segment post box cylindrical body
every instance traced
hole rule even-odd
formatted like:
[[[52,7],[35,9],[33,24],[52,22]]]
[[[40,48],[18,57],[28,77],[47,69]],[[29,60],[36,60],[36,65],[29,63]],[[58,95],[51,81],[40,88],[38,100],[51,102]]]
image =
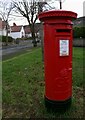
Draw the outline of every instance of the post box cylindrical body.
[[[77,17],[77,14],[73,12],[69,11],[61,10],[57,10],[59,11],[53,11],[43,12],[40,14],[39,15],[39,19],[44,22],[44,56],[45,74],[45,100],[46,104],[53,106],[53,105],[58,107],[62,107],[69,103],[70,101],[71,103],[72,91],[72,38],[72,19]]]

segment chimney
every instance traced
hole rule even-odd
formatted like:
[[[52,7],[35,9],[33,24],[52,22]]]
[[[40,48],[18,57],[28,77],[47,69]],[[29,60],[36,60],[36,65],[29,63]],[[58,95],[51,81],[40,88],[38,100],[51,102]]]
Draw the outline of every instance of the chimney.
[[[16,23],[13,23],[13,26],[16,26]]]

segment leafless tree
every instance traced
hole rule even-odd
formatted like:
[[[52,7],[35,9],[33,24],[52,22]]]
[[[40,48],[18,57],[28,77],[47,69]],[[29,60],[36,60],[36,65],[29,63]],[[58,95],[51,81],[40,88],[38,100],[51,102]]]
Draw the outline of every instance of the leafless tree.
[[[7,2],[6,0],[4,1],[0,1],[0,16],[4,22],[5,23],[6,35],[6,45],[8,45],[8,36],[9,24],[8,25],[10,15],[12,10],[14,7],[12,3],[13,2]]]
[[[34,0],[30,0],[30,2],[27,0],[22,0],[18,1],[20,0],[16,1],[14,0],[13,3],[15,7],[17,12],[21,14],[22,16],[26,18],[29,24],[30,30],[31,30],[31,34],[33,39],[33,44],[35,48],[37,45],[35,33],[35,23],[38,18],[38,2],[37,2]]]

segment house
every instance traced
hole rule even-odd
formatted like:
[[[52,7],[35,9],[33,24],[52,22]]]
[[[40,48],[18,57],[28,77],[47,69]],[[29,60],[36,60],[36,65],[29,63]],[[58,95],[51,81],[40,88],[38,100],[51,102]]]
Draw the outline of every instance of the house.
[[[4,21],[2,21],[1,17],[0,19],[0,35],[2,35],[6,36],[6,22]],[[8,34],[9,36],[10,31],[10,27],[9,26]]]
[[[13,26],[11,26],[10,35],[11,37],[15,39],[18,38],[26,37],[27,38],[31,37],[31,33],[29,25],[21,26],[23,25],[19,26],[14,23],[13,22]],[[40,27],[40,23],[36,23],[35,26],[35,35],[38,36],[39,34]]]
[[[25,37],[29,38],[30,36],[31,38],[31,33],[30,29],[28,25],[25,25],[24,28],[25,33]]]
[[[14,22],[12,27],[11,25],[10,36],[15,39],[18,38],[20,38],[25,37],[25,33],[24,28],[23,26],[17,26]]]
[[[1,20],[3,19],[0,18],[0,35],[6,35],[5,24],[5,22]]]
[[[31,33],[29,25],[25,25],[24,27],[25,33],[25,37],[29,37],[27,38],[31,37]],[[41,24],[40,23],[36,23],[35,26],[35,35],[38,36],[39,34],[40,26]]]

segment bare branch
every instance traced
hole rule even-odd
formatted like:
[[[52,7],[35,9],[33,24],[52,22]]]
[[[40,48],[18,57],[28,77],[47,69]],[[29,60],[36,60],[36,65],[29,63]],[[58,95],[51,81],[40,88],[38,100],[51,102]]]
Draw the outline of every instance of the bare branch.
[[[1,1],[0,4],[0,16],[5,23],[6,37],[6,45],[8,45],[8,34],[9,26],[8,21],[9,23],[9,17],[11,13],[11,12],[14,7],[12,3],[9,3],[5,1]]]
[[[22,16],[26,18],[29,24],[32,36],[35,41],[35,26],[36,20],[38,19],[38,15],[39,11],[38,13],[39,7],[38,2],[35,1],[37,0],[30,0],[30,2],[27,0],[22,0],[19,2],[20,1],[16,1],[14,0],[13,3],[16,9],[16,11],[18,11]]]
[[[34,21],[34,24],[38,18],[37,14]]]

